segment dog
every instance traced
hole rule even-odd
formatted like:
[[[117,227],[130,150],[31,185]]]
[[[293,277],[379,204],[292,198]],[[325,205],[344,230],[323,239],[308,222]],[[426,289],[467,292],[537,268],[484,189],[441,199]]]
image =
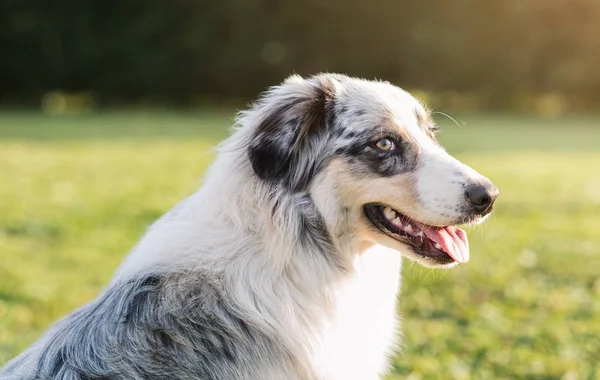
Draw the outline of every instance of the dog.
[[[239,113],[232,135],[219,146],[217,159],[209,169],[202,187],[154,223],[119,267],[109,285],[96,299],[56,323],[31,347],[10,362],[0,372],[1,379],[104,379],[319,380],[380,379],[389,369],[389,356],[397,350],[399,325],[396,312],[402,256],[432,268],[449,268],[469,260],[468,238],[456,225],[482,222],[491,212],[499,190],[486,178],[449,155],[434,138],[437,129],[428,110],[410,94],[386,82],[361,80],[338,74],[321,74],[306,78],[295,75],[267,91],[249,110]]]

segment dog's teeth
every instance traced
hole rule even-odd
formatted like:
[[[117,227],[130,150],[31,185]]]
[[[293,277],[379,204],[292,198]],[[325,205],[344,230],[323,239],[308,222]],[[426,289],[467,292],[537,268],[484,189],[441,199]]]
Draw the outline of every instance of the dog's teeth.
[[[413,232],[413,229],[411,225],[409,224],[407,224],[404,228],[405,231],[411,233]]]
[[[420,232],[416,233],[416,236],[419,237],[423,237],[424,235],[422,231],[418,231]]]
[[[396,213],[389,207],[385,207],[384,210],[384,215],[387,219],[392,220],[396,217]]]
[[[399,227],[402,227],[402,223],[399,217],[397,217],[393,220],[393,224],[394,224]]]
[[[434,246],[436,249],[441,249],[442,248],[440,244],[439,243],[435,243]]]

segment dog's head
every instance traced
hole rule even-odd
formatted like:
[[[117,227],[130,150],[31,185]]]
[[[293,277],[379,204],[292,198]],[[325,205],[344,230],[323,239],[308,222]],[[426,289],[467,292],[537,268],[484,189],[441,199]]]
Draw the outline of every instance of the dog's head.
[[[427,109],[408,93],[388,83],[361,80],[339,75],[323,74],[307,79],[295,75],[270,91],[252,108],[255,128],[247,151],[254,173],[263,180],[285,191],[308,193],[325,224],[328,234],[334,239],[349,234],[363,242],[387,245],[428,267],[447,266],[468,261],[469,252],[466,234],[455,225],[481,222],[491,211],[498,191],[489,180],[449,155],[436,141],[436,127]]]

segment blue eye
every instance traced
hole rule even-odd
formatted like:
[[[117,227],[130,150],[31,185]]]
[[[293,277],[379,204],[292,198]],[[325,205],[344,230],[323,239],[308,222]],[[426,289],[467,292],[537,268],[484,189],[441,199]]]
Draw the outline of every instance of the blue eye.
[[[396,144],[391,140],[386,138],[378,141],[377,140],[376,147],[380,149],[386,151],[392,151],[396,150]]]

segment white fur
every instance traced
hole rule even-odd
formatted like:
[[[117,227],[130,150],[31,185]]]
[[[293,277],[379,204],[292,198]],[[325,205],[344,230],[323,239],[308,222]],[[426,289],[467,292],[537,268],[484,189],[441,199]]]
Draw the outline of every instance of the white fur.
[[[298,379],[316,378],[326,380],[377,379],[388,370],[387,358],[394,352],[397,339],[396,304],[400,280],[401,258],[397,251],[380,245],[372,245],[346,252],[347,274],[334,273],[323,264],[323,273],[314,272],[315,265],[299,262],[294,264],[299,284],[290,284],[288,278],[264,277],[269,274],[275,275],[296,258],[289,248],[295,245],[284,236],[287,232],[271,220],[267,199],[256,200],[256,195],[261,193],[261,185],[247,167],[242,170],[238,164],[241,159],[236,151],[228,153],[236,140],[229,141],[207,175],[204,187],[156,223],[146,234],[119,269],[117,277],[126,277],[144,271],[170,271],[196,267],[224,274],[230,281],[236,297],[244,303],[249,317],[269,326],[290,345],[305,368],[305,376]],[[260,309],[256,309],[249,293],[260,297]],[[267,235],[257,234],[258,231],[267,231]]]

